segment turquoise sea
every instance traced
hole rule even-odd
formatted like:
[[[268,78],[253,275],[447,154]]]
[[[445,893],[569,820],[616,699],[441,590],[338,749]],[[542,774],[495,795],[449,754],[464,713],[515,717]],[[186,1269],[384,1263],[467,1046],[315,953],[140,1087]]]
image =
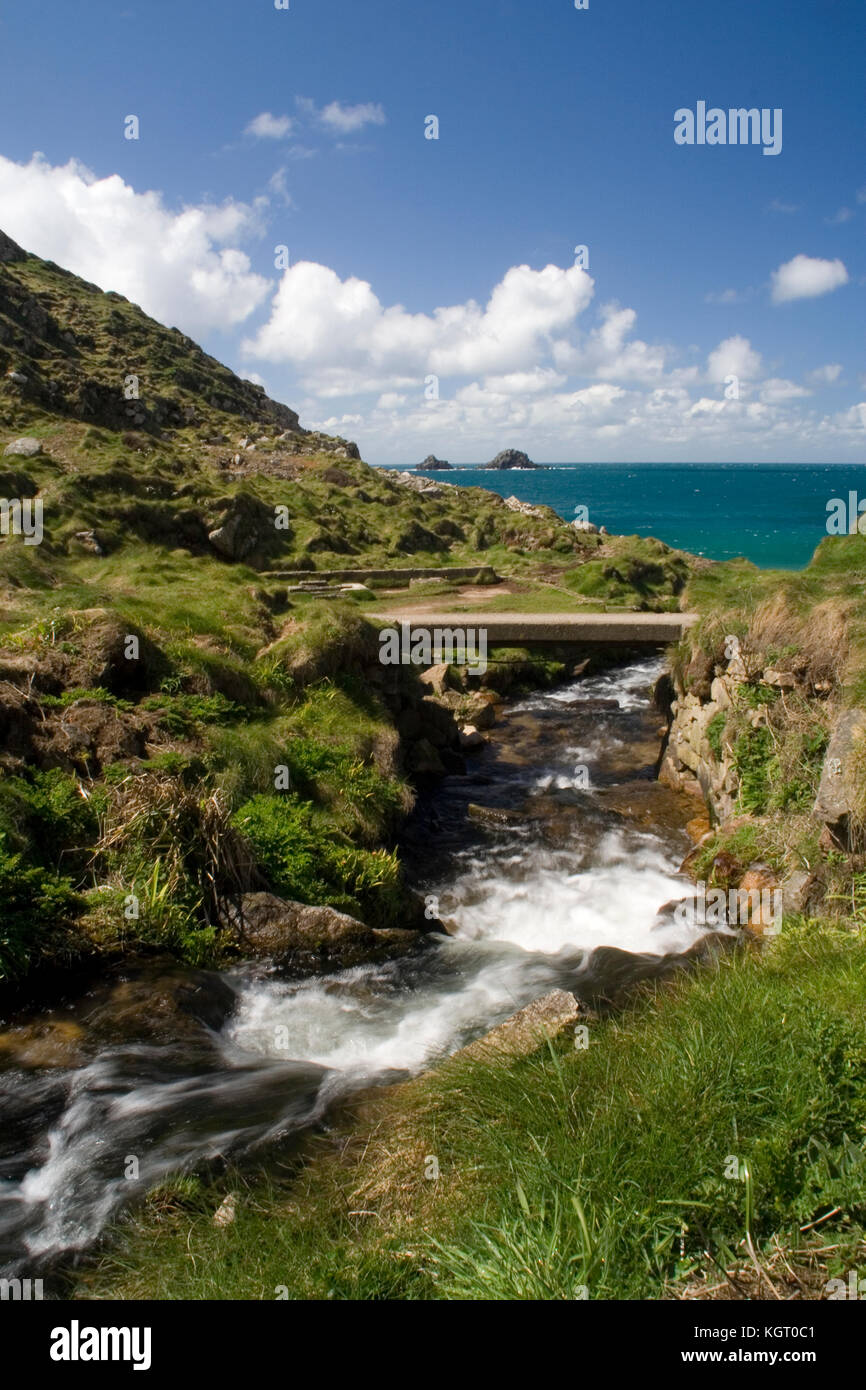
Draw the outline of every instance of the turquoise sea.
[[[426,476],[461,485],[479,486],[532,503],[545,503],[570,520],[578,506],[587,506],[590,520],[614,533],[657,537],[673,546],[720,560],[743,555],[761,567],[800,568],[807,564],[817,544],[826,535],[827,505],[831,498],[847,498],[851,490],[866,498],[866,466],[836,465],[601,464],[553,464],[543,471],[489,471],[480,468],[460,467]]]

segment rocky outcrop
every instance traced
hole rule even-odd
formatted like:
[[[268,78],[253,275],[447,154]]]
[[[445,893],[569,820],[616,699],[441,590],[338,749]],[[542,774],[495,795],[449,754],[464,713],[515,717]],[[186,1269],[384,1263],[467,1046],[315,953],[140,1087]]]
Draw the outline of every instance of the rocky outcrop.
[[[524,452],[513,449],[506,449],[497,454],[495,458],[483,467],[492,470],[521,469],[534,469],[539,466],[534,464]]]
[[[853,848],[857,800],[857,780],[862,781],[863,769],[858,767],[859,753],[866,740],[866,710],[851,709],[843,712],[835,723],[824,761],[813,813],[826,827],[829,835],[836,844],[847,849]]]
[[[375,929],[329,906],[313,906],[280,898],[269,892],[245,893],[238,903],[224,911],[223,923],[233,934],[239,951],[246,957],[271,959],[280,968],[300,972],[344,968],[400,952],[416,944],[421,935],[414,929]]]
[[[521,500],[513,496],[504,499],[504,505],[510,510],[526,516],[530,516],[542,519],[547,519],[552,509],[535,506]]]
[[[452,466],[448,461],[438,459],[436,456],[431,454],[418,466],[418,472],[426,471],[451,470]]]
[[[675,790],[700,795],[704,798],[715,822],[722,822],[732,815],[738,790],[738,783],[729,749],[721,748],[719,757],[710,743],[710,727],[719,714],[731,707],[733,695],[730,684],[720,676],[713,681],[714,698],[704,702],[695,693],[679,693],[670,706],[672,720],[659,771],[659,780]]]
[[[211,545],[223,558],[236,562],[244,560],[256,554],[266,554],[268,550],[277,548],[277,535],[274,525],[274,516],[259,499],[242,496],[232,499],[218,526],[208,531],[208,539]]]
[[[0,263],[10,263],[24,261],[27,259],[27,253],[5,233],[0,229]]]
[[[736,888],[742,893],[780,891],[785,915],[826,908],[835,893],[823,863],[790,852],[775,870],[742,857],[741,846],[763,835],[760,826],[766,820],[779,831],[780,811],[754,787],[778,772],[777,757],[789,737],[802,739],[829,727],[830,733],[814,803],[796,807],[798,816],[810,811],[814,824],[821,826],[820,849],[862,850],[862,808],[858,791],[866,749],[866,709],[835,710],[808,675],[766,664],[757,650],[728,637],[724,662],[698,651],[680,676],[663,676],[656,686],[656,703],[669,720],[658,773],[660,780],[675,790],[703,796],[712,824],[694,838],[699,842],[681,867],[694,875],[694,863],[702,855],[706,879],[726,890]],[[721,833],[713,863],[707,865],[704,844]],[[766,843],[777,852],[781,837],[771,829]],[[764,930],[768,924],[751,917],[750,930]],[[756,831],[749,837],[740,833],[753,825]],[[817,781],[817,767],[810,774]]]

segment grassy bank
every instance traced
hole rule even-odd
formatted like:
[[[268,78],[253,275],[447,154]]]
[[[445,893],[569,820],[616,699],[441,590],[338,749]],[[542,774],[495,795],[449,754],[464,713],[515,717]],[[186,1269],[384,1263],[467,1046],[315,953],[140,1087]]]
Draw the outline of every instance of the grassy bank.
[[[642,991],[622,1015],[590,1023],[588,1047],[578,1050],[569,1035],[527,1057],[493,1065],[456,1059],[431,1076],[367,1100],[352,1126],[315,1142],[307,1166],[266,1178],[235,1173],[211,1184],[188,1178],[152,1194],[143,1209],[116,1227],[102,1256],[76,1277],[74,1297],[120,1299],[575,1299],[584,1285],[590,1298],[636,1299],[692,1296],[819,1297],[827,1279],[866,1263],[866,1038],[862,1025],[866,939],[862,933],[794,922],[764,954],[740,953],[696,974]],[[236,1195],[236,1220],[221,1228],[212,1218],[229,1191]]]

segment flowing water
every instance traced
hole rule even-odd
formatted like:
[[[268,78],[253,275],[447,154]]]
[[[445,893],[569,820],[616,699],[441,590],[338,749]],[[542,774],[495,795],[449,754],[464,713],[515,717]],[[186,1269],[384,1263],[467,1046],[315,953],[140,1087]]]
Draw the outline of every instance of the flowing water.
[[[483,753],[470,760],[466,777],[450,777],[421,802],[405,833],[404,856],[412,879],[453,934],[427,937],[420,948],[395,960],[302,980],[282,978],[264,963],[245,966],[218,978],[186,971],[191,996],[230,990],[231,1005],[190,1023],[184,1035],[100,1032],[100,990],[9,1033],[0,1049],[0,1268],[30,1275],[48,1260],[91,1243],[113,1213],[170,1172],[267,1145],[320,1122],[336,1102],[360,1087],[404,1077],[451,1053],[547,991],[563,986],[585,1000],[609,996],[628,981],[654,973],[694,945],[702,930],[681,926],[658,908],[688,891],[676,868],[690,844],[682,826],[695,806],[653,781],[659,734],[647,692],[661,662],[652,659],[509,704]],[[161,996],[145,975],[125,990],[153,990],[153,1015]]]

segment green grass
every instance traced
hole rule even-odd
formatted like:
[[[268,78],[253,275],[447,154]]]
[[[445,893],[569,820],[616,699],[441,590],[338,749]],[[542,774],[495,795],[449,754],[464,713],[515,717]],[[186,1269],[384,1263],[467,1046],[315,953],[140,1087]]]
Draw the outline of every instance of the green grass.
[[[184,1179],[167,1185],[115,1232],[104,1254],[76,1279],[77,1298],[272,1299],[282,1287],[292,1299],[575,1299],[585,1284],[590,1298],[626,1299],[671,1297],[706,1266],[705,1248],[720,1266],[750,1264],[745,1244],[747,1225],[759,1260],[769,1262],[777,1241],[795,1267],[818,1258],[821,1280],[864,1262],[866,1213],[866,1036],[862,1027],[866,941],[861,934],[789,922],[785,933],[762,958],[744,953],[663,986],[645,989],[624,1014],[589,1025],[589,1047],[578,1051],[568,1037],[527,1057],[496,1064],[456,1060],[433,1075],[367,1103],[352,1144],[338,1157],[324,1140],[299,1172],[264,1178],[236,1173],[214,1182]],[[239,1194],[237,1223],[221,1230],[210,1219],[228,1188]],[[438,1159],[440,1179],[426,1180],[431,1155]],[[800,1234],[817,1220],[819,1235]]]

